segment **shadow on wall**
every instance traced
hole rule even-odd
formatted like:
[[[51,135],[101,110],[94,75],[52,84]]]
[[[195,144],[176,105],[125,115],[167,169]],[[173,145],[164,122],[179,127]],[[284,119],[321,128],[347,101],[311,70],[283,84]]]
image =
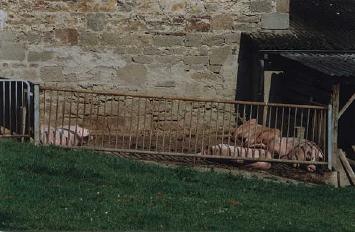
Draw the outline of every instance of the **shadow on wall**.
[[[256,81],[255,74],[260,71],[254,61],[257,55],[253,51],[248,39],[246,35],[242,32],[241,36],[239,53],[238,64],[237,82],[236,91],[236,95],[235,100],[245,100],[243,101],[251,100],[257,100],[257,97],[255,95],[255,91]]]

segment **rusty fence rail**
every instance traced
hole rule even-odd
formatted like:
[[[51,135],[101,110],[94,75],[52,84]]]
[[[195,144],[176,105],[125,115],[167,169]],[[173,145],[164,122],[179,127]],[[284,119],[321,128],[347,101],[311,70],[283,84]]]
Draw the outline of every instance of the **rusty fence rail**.
[[[73,147],[82,146],[97,150],[129,152],[135,153],[172,155],[223,159],[269,161],[292,163],[327,164],[328,140],[327,124],[328,114],[327,107],[283,104],[269,104],[253,102],[204,100],[200,99],[163,97],[69,90],[45,87],[41,87],[40,94],[41,141],[45,144],[54,144]],[[300,149],[304,153],[310,153],[309,157],[302,158],[286,156],[292,149],[300,154]]]
[[[35,106],[34,101],[34,97],[35,85],[32,83],[27,81],[17,80],[0,79],[0,138],[28,138],[34,136]]]

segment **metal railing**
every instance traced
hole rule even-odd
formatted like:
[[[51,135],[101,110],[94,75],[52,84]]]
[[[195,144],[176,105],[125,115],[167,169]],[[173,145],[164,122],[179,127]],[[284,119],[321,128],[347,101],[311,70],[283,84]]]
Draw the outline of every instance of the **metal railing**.
[[[34,93],[35,85],[31,82],[19,80],[14,80],[0,79],[0,138],[8,137],[15,138],[28,138],[34,135],[34,121],[35,114],[34,107]]]
[[[327,107],[283,104],[270,104],[241,101],[222,101],[188,98],[164,97],[70,90],[56,88],[42,87],[40,92],[41,112],[41,143],[75,147],[88,147],[96,150],[138,153],[157,155],[172,155],[194,157],[241,160],[282,162],[290,163],[326,164],[328,159],[325,154],[328,152]],[[304,157],[297,157],[302,153]]]

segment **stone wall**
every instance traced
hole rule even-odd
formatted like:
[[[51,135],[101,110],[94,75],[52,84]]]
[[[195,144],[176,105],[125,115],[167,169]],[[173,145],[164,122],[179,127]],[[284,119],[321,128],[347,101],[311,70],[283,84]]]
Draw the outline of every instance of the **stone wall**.
[[[68,87],[142,93],[158,95],[192,96],[196,97],[234,99],[237,75],[240,34],[244,31],[255,31],[264,28],[275,29],[275,22],[287,27],[288,19],[288,0],[29,0],[23,1],[1,0],[2,20],[7,15],[6,23],[0,23],[0,76],[11,78],[31,80],[49,85],[56,85]]]

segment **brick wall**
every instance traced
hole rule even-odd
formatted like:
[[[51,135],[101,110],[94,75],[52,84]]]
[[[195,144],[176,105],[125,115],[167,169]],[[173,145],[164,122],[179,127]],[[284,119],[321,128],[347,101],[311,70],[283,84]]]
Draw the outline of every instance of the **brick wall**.
[[[273,17],[277,16],[280,24],[280,16],[288,16],[288,0],[82,0],[29,0],[23,1],[1,0],[0,9],[7,14],[7,21],[0,30],[0,76],[31,80],[52,85],[90,89],[118,90],[124,92],[135,92],[159,95],[173,95],[233,99],[235,94],[240,34],[243,31],[256,31],[262,27],[272,29]]]

